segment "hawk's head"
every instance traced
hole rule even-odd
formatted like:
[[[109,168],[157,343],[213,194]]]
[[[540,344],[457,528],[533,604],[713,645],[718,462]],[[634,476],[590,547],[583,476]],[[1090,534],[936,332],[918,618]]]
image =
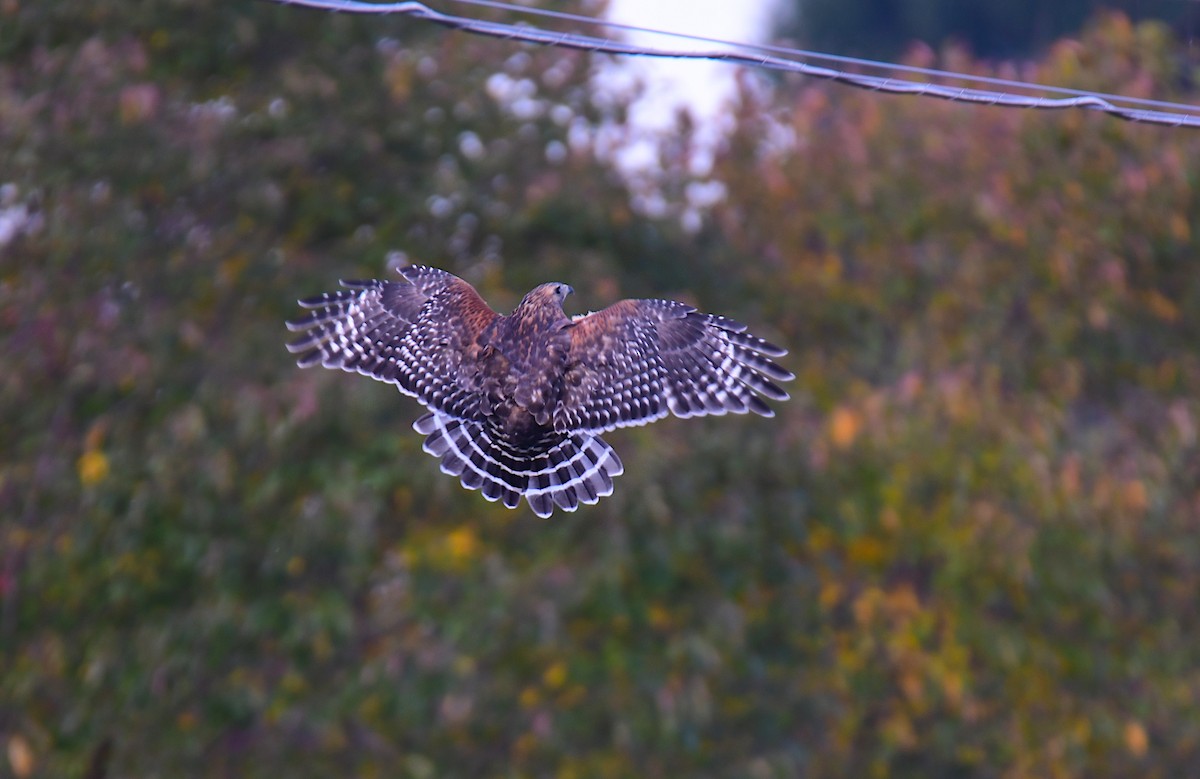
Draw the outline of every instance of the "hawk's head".
[[[526,326],[538,329],[547,327],[556,322],[566,319],[562,306],[564,299],[574,291],[570,285],[558,282],[552,282],[539,285],[529,292],[513,312],[512,316]]]
[[[567,284],[558,282],[550,282],[540,285],[530,292],[527,297],[543,296],[546,302],[552,302],[560,306],[565,301],[566,297],[574,292],[573,287]]]
[[[566,297],[575,291],[570,285],[558,282],[549,282],[537,286],[526,295],[517,308],[518,311],[548,308],[561,312],[562,305]]]

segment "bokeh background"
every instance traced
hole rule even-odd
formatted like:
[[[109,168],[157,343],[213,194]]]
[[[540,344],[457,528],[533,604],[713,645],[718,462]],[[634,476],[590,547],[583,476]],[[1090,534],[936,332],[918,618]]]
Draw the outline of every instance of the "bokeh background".
[[[1200,766],[1200,194],[1200,134],[1075,113],[1019,112],[882,96],[804,80],[744,81],[729,139],[704,172],[687,118],[659,142],[653,192],[635,192],[600,151],[630,135],[624,101],[595,93],[588,56],[476,38],[397,18],[358,18],[257,2],[0,2],[0,776],[761,777],[1180,777]],[[283,346],[295,299],[332,288],[338,277],[380,277],[405,257],[460,273],[503,309],[541,280],[569,281],[578,312],[627,296],[672,296],[737,318],[793,350],[783,362],[799,375],[777,417],[671,421],[609,435],[628,467],[611,499],[547,521],[492,505],[440,473],[409,426],[420,410],[390,387],[339,372],[298,370]],[[1162,24],[1104,14],[1020,64],[981,63],[959,48],[919,49],[913,61],[1089,89],[1197,102],[1193,49]]]

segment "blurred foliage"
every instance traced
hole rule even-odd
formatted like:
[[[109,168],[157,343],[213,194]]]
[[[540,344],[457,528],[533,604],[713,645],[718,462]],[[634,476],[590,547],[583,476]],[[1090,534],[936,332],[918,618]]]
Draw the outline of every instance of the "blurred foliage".
[[[1032,0],[890,0],[791,0],[779,25],[781,33],[817,50],[877,58],[893,58],[917,41],[938,47],[951,39],[982,57],[1028,57],[1042,53],[1056,38],[1077,33],[1091,17],[1106,9],[1122,11],[1137,20],[1157,19],[1169,23],[1181,37],[1190,40],[1200,32],[1200,15],[1195,4],[1186,0],[1057,0],[1051,3]]]
[[[0,1],[0,357],[0,776],[643,776],[1184,776],[1200,761],[1200,274],[1195,273],[1200,135],[1075,113],[1046,115],[892,98],[801,81],[743,94],[735,130],[709,178],[695,179],[687,127],[661,144],[662,214],[642,215],[593,142],[626,134],[621,103],[593,93],[586,57],[455,35],[403,19],[355,18],[263,4],[156,2],[33,3]],[[567,279],[591,309],[624,295],[673,295],[738,318],[791,347],[795,396],[774,419],[677,420],[610,435],[628,466],[612,499],[548,522],[493,506],[440,473],[409,428],[419,409],[389,387],[337,372],[297,370],[282,346],[295,298],[330,288],[337,277],[382,276],[396,251],[462,273],[502,308],[538,280]],[[1108,17],[1024,76],[1077,87],[1183,100],[1179,50],[1162,28]],[[698,218],[686,195],[698,187],[726,194]],[[951,50],[947,67],[980,69]]]

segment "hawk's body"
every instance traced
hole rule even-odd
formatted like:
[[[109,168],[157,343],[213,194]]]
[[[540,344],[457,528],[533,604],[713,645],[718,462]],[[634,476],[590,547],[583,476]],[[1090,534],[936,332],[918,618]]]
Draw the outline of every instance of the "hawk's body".
[[[442,458],[442,470],[460,476],[463,486],[515,509],[523,495],[538,516],[549,516],[556,505],[569,511],[610,494],[623,467],[615,452],[598,434],[617,427],[644,424],[674,412],[678,416],[753,412],[769,417],[773,414],[758,395],[783,400],[789,396],[771,381],[794,377],[769,359],[787,352],[745,332],[744,325],[666,300],[623,300],[599,312],[571,320],[563,312],[562,301],[573,290],[565,284],[545,283],[529,293],[509,316],[497,315],[468,283],[444,271],[422,266],[401,268],[403,281],[343,281],[348,290],[300,301],[314,312],[287,325],[305,334],[289,345],[303,368],[315,365],[354,371],[394,384],[430,409],[413,427],[427,436],[424,450]]]

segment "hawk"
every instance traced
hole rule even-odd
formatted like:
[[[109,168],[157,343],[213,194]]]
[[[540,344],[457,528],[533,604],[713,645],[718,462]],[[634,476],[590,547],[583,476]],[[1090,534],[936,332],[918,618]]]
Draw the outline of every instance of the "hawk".
[[[783,401],[789,397],[775,382],[795,377],[770,359],[787,351],[750,334],[743,324],[669,300],[625,299],[597,312],[571,318],[564,313],[563,301],[574,289],[565,283],[546,283],[534,288],[508,316],[493,311],[469,283],[443,270],[417,265],[401,268],[401,281],[342,281],[343,290],[298,301],[310,314],[286,323],[289,330],[303,333],[287,346],[304,369],[315,365],[357,372],[395,385],[429,409],[412,426],[426,437],[423,450],[441,459],[442,471],[460,477],[462,486],[515,509],[523,496],[535,514],[548,518],[556,506],[569,512],[613,493],[613,478],[624,472],[620,457],[599,435],[614,428],[645,424],[672,413],[679,417],[753,412],[768,418],[774,414],[761,397]]]

